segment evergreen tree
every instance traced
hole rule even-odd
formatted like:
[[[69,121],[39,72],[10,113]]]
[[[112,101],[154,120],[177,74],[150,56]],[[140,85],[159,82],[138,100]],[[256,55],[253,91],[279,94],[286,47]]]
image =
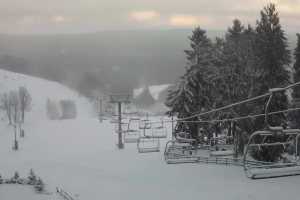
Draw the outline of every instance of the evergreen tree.
[[[261,12],[261,19],[257,21],[256,32],[256,40],[255,51],[257,58],[257,65],[261,71],[259,78],[260,86],[257,95],[265,93],[271,88],[282,87],[290,83],[290,77],[287,68],[290,63],[290,52],[288,49],[288,45],[286,36],[280,24],[280,20],[278,12],[277,12],[274,4],[268,4]],[[255,159],[267,161],[275,161],[280,158],[282,151],[282,147],[271,146],[266,149],[262,148],[252,152],[252,155]],[[288,103],[286,94],[282,92],[283,93],[276,93],[269,106],[268,110],[269,112],[287,109]],[[283,114],[277,114],[268,117],[268,121],[271,126],[286,126],[286,116]],[[255,129],[261,129],[266,125],[265,121],[261,118],[256,118],[254,125]],[[256,109],[261,111],[261,113],[265,111],[266,100],[256,101]],[[273,137],[270,142],[276,142],[281,140],[283,138]]]
[[[294,82],[299,82],[300,80],[300,35],[299,33],[295,34],[297,35],[297,47],[295,48],[294,55],[295,60],[294,67],[295,72],[294,77]],[[300,87],[296,87],[295,89],[294,87],[293,93],[293,97],[296,98],[300,98]]]
[[[14,174],[14,175],[10,180],[11,183],[17,183],[20,177],[18,172],[16,171]]]
[[[255,50],[258,60],[258,65],[262,72],[260,75],[260,87],[259,94],[266,93],[269,88],[280,87],[287,85],[290,81],[290,77],[287,68],[290,63],[290,52],[288,49],[288,45],[286,36],[280,25],[280,21],[278,12],[277,12],[274,4],[268,4],[261,12],[261,19],[257,23],[256,31],[257,33],[256,42],[256,46]],[[287,108],[287,104],[288,104],[286,96],[283,94],[276,94],[277,97],[273,102],[270,107],[270,111],[273,111]],[[270,117],[270,121],[271,125],[280,125],[285,124],[285,116],[282,114],[278,114]],[[261,104],[263,102],[258,102]]]
[[[137,96],[134,100],[134,102],[138,107],[143,108],[148,108],[154,105],[155,104],[155,100],[151,94],[150,91],[149,86],[145,86],[143,89],[142,93]]]
[[[224,85],[220,91],[222,96],[222,104],[226,105],[230,103],[238,101],[244,95],[240,93],[244,91],[241,86],[243,82],[243,78],[242,74],[244,70],[243,60],[241,59],[242,45],[241,46],[242,39],[242,35],[244,28],[239,20],[233,20],[233,26],[227,30],[226,39],[224,47],[224,56],[223,65],[221,69],[223,75],[222,77]]]
[[[15,172],[13,178],[16,180],[20,178],[18,177],[20,177],[18,172]]]
[[[274,4],[270,4],[261,11],[261,17],[260,21],[257,21],[257,25],[256,29],[257,33],[257,46],[256,51],[260,61],[260,66],[263,70],[261,78],[262,84],[261,92],[265,92],[270,88],[281,86],[289,83],[289,74],[286,68],[290,63],[290,52],[288,49],[288,45],[286,36],[280,25],[280,21],[278,12],[277,12]]]
[[[216,37],[214,42],[213,44],[212,55],[213,59],[212,61],[214,66],[218,68],[222,67],[224,62],[224,52],[225,40],[222,38]]]
[[[191,50],[185,50],[187,65],[185,74],[181,77],[179,82],[174,89],[170,91],[166,101],[166,105],[171,108],[171,113],[175,113],[179,118],[183,118],[199,112],[209,108],[213,105],[211,99],[213,88],[213,79],[216,74],[213,63],[213,58],[212,54],[213,46],[211,41],[206,35],[206,31],[198,27],[192,32],[192,36],[189,37]],[[195,139],[198,135],[198,125],[195,123],[177,123],[177,129],[184,130],[188,130],[192,135]],[[196,118],[188,120],[198,120]]]
[[[185,81],[184,80],[185,85],[184,88],[187,94],[186,95],[189,100],[189,105],[188,113],[192,114],[193,113],[202,111],[204,109],[210,108],[212,104],[211,99],[212,84],[215,72],[212,53],[213,47],[211,40],[206,36],[206,31],[198,27],[193,32],[191,37],[189,37],[191,43],[190,44],[191,50],[185,50],[186,56],[188,63],[184,77]]]
[[[45,189],[45,185],[41,178],[37,178],[39,179],[37,180],[35,185],[34,186],[34,187],[37,193],[38,191],[39,193],[44,191]]]
[[[245,86],[247,87],[248,94],[248,98],[252,97],[258,94],[258,90],[260,87],[260,83],[259,79],[262,72],[262,71],[257,65],[257,64],[259,60],[255,52],[256,39],[257,35],[255,31],[250,24],[246,27],[243,32],[242,43],[242,54],[241,56],[243,60],[244,68],[243,72],[244,77],[244,81],[246,82]]]
[[[217,107],[219,107],[243,100],[253,96],[258,84],[257,73],[255,62],[254,47],[255,32],[249,24],[246,29],[238,19],[235,19],[232,26],[227,31],[223,45],[223,49],[221,52],[221,61],[218,68],[220,74],[219,79],[217,82],[218,98],[215,99]],[[250,133],[253,129],[253,124],[251,120],[245,120],[232,123],[227,123],[228,132],[229,135],[234,136],[235,140],[234,141],[236,145],[236,153],[243,153],[243,144],[236,139],[238,138],[242,139],[241,135],[245,132]],[[222,118],[233,118],[233,117],[249,115],[255,110],[249,102],[247,105],[236,106],[218,113],[215,117]]]
[[[255,95],[255,89],[258,85],[257,84],[258,76],[259,72],[256,67],[256,58],[254,52],[254,40],[256,35],[255,32],[249,24],[247,28],[245,28],[238,19],[235,19],[232,26],[228,30],[226,34],[226,39],[224,44],[223,57],[223,62],[220,68],[222,76],[222,80],[221,84],[225,84],[221,87],[222,104],[226,105],[235,102],[239,101],[243,99],[251,97]],[[242,110],[240,110],[246,114],[249,114]],[[240,116],[241,113],[238,112]]]
[[[300,34],[297,34],[297,45],[294,52],[295,63],[294,64],[294,72],[295,70],[294,77],[294,82],[299,82],[300,80]],[[292,126],[294,128],[300,128],[300,111],[296,111],[288,114],[291,120]],[[300,99],[300,86],[293,88],[293,98],[294,100],[293,107],[299,107],[300,103],[299,101]]]
[[[31,170],[30,168],[30,172],[28,178],[28,184],[33,185],[36,183],[37,179],[37,178],[32,168]]]
[[[188,65],[188,69],[191,66],[195,65],[199,66],[199,64],[206,66],[210,64],[211,60],[211,55],[212,45],[211,40],[207,37],[206,33],[207,32],[199,27],[197,27],[192,31],[192,35],[189,37],[191,50],[185,50],[186,57]]]

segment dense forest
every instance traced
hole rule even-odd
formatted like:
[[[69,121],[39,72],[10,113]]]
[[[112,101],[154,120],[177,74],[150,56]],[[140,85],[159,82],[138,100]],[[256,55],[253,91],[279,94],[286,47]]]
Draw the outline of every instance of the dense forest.
[[[279,15],[274,4],[268,4],[261,12],[255,26],[245,25],[238,19],[234,20],[232,25],[228,29],[224,38],[220,38],[210,39],[207,35],[205,30],[199,27],[194,29],[190,37],[190,48],[185,51],[187,65],[185,67],[185,72],[178,80],[176,87],[169,91],[166,104],[170,109],[170,114],[176,115],[179,119],[191,116],[196,113],[204,112],[252,97],[267,93],[270,88],[283,87],[299,79],[299,34],[298,37],[298,47],[294,50],[294,59],[288,47],[288,42],[286,34],[281,25]],[[192,134],[193,138],[197,138],[200,130],[204,130],[204,135],[210,139],[213,133],[219,132],[226,127],[229,131],[231,135],[239,135],[239,138],[247,138],[253,131],[265,128],[264,116],[251,119],[247,119],[225,123],[208,123],[178,122],[176,127],[177,131],[186,131]],[[219,119],[225,119],[256,114],[260,114],[265,112],[265,104],[268,99],[266,98],[257,101],[248,103],[198,118],[197,116],[188,120],[193,121]],[[269,111],[274,111],[286,109],[289,106],[288,95],[282,92],[276,94],[275,99],[271,103]],[[299,123],[292,124],[288,115],[282,113],[270,116],[270,124],[274,126],[299,126]],[[293,94],[299,99],[299,90],[295,90]],[[293,66],[292,59],[297,60]],[[242,145],[239,152],[243,151]],[[295,77],[292,76],[295,70]]]

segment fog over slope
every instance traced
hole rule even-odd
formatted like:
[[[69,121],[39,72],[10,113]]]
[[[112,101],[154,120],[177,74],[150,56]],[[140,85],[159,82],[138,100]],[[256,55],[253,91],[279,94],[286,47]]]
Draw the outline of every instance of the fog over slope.
[[[61,82],[81,90],[104,88],[113,85],[117,85],[126,88],[132,88],[147,84],[151,85],[156,84],[161,84],[172,83],[184,72],[185,62],[185,56],[183,50],[189,48],[188,38],[192,30],[143,30],[139,31],[109,31],[94,33],[90,33],[67,35],[0,35],[0,68],[2,68],[38,76]],[[224,35],[224,31],[208,31],[208,35],[212,38]],[[290,40],[294,47],[295,39],[294,34]]]

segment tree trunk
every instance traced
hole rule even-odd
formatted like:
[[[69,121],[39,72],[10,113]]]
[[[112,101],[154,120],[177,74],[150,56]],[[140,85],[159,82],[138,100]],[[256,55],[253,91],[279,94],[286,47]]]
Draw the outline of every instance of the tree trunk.
[[[12,124],[11,113],[11,108],[9,105],[6,109],[7,114],[9,123],[10,126]]]
[[[231,122],[229,122],[228,132],[227,136],[232,136],[232,131]]]
[[[25,117],[25,107],[23,106],[22,105],[21,116],[22,123],[24,123]]]

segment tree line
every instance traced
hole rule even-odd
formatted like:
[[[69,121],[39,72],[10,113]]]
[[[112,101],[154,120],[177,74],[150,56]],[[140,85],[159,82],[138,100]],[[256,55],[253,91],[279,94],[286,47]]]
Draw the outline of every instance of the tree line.
[[[186,61],[185,72],[179,79],[173,88],[170,89],[165,103],[169,108],[169,113],[175,115],[179,118],[189,117],[193,114],[203,112],[266,93],[270,88],[281,87],[285,86],[294,81],[300,81],[300,35],[297,33],[298,41],[297,48],[295,49],[294,54],[296,61],[293,67],[291,62],[292,54],[288,47],[288,43],[286,34],[280,23],[280,17],[275,5],[271,3],[266,6],[261,10],[259,18],[254,26],[250,25],[243,25],[239,19],[233,20],[233,24],[228,28],[224,38],[216,38],[212,40],[206,35],[206,31],[199,27],[195,28],[189,38],[190,44],[190,49],[184,51],[186,56]],[[239,151],[243,152],[243,142],[250,134],[259,129],[263,129],[265,125],[263,116],[257,118],[225,123],[208,123],[204,124],[194,123],[187,123],[177,122],[176,131],[186,131],[199,140],[199,130],[204,130],[201,137],[207,136],[209,139],[213,133],[218,134],[221,130],[226,128],[230,135],[238,135],[241,143]],[[188,120],[199,120],[222,119],[263,113],[267,99],[263,99],[258,101],[248,103],[206,116],[200,118],[196,117]],[[286,93],[277,93],[274,99],[271,103],[269,110],[273,111],[286,109],[289,105],[288,96]],[[270,124],[278,126],[300,126],[300,121],[293,124],[292,125],[288,115],[282,114],[278,114],[270,116]],[[293,98],[300,98],[300,88],[296,88],[292,94]]]
[[[32,99],[30,94],[26,87],[22,86],[15,90],[11,90],[0,95],[0,107],[6,114],[7,119],[9,125],[13,125],[19,123],[24,123],[25,119],[25,113],[29,111],[30,112]]]

